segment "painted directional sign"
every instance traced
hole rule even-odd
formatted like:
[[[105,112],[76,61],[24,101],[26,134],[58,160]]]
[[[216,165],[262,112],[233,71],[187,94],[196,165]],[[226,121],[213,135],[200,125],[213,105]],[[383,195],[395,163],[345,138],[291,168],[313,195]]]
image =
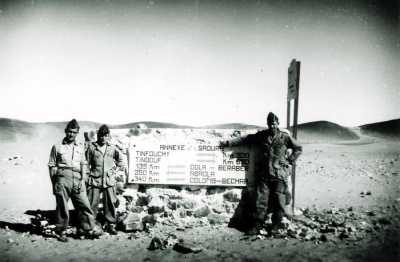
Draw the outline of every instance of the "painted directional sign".
[[[292,99],[296,99],[298,96],[299,83],[300,67],[300,62],[293,59],[288,69],[288,100]]]
[[[132,183],[147,184],[165,184],[188,185],[246,186],[246,176],[249,166],[249,159],[250,152],[244,150],[240,152],[236,151],[222,151],[219,145],[220,139],[204,139],[206,133],[211,131],[209,130],[188,131],[200,134],[201,138],[194,136],[190,137],[186,136],[181,136],[178,134],[188,133],[183,129],[169,130],[169,134],[164,134],[156,139],[147,140],[142,138],[139,142],[134,136],[131,140],[129,150],[129,177],[128,182]],[[229,132],[226,129],[222,132]]]

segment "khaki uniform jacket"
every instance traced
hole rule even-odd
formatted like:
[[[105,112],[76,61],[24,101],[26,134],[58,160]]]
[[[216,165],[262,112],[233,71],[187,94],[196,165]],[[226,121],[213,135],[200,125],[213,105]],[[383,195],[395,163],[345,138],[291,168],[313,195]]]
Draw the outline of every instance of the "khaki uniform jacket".
[[[88,147],[86,152],[86,156],[89,168],[88,185],[93,187],[104,188],[115,186],[116,182],[115,178],[116,174],[117,167],[124,167],[124,163],[122,155],[120,151],[113,145],[106,143],[106,148],[104,154],[99,148],[98,142],[92,142]]]
[[[52,147],[49,159],[48,166],[51,168],[56,167],[57,169],[55,176],[60,176],[72,178],[83,179],[81,174],[85,172],[87,163],[85,157],[83,144],[76,142],[76,141],[70,144],[66,143],[65,138],[61,144],[57,144]]]
[[[280,130],[274,137],[271,131],[267,129],[241,138],[238,138],[228,142],[228,146],[234,146],[242,144],[255,144],[262,154],[262,167],[257,169],[265,170],[265,175],[260,178],[275,178],[286,181],[291,172],[291,166],[302,152],[302,146],[293,138],[287,133]],[[289,148],[292,151],[289,155]]]

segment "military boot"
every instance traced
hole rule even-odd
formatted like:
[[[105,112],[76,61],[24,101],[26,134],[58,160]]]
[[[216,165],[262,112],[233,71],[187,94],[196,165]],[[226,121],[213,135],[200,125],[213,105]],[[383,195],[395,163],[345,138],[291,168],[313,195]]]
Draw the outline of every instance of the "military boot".
[[[113,235],[117,235],[118,233],[116,229],[116,228],[115,224],[111,224],[111,223],[107,225],[106,230],[109,234]]]
[[[64,230],[56,230],[55,233],[55,235],[58,241],[63,242],[68,242],[69,240],[66,234],[66,231]]]
[[[256,223],[255,225],[248,230],[246,231],[246,235],[256,235],[260,233],[260,231],[263,227],[262,223]]]

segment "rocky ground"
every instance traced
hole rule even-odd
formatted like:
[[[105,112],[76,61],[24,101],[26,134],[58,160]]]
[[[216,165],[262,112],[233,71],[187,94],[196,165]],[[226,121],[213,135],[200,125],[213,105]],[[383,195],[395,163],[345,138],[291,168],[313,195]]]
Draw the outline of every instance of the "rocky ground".
[[[286,221],[286,228],[272,235],[268,231],[268,220],[265,228],[258,236],[247,236],[228,224],[239,204],[241,189],[222,190],[218,188],[209,189],[193,188],[154,188],[140,189],[136,187],[126,189],[120,196],[119,219],[119,233],[116,237],[106,234],[99,239],[93,240],[75,238],[73,226],[71,230],[71,237],[69,243],[62,243],[53,237],[51,214],[55,207],[46,167],[51,140],[45,146],[43,141],[29,142],[3,143],[0,155],[0,242],[1,261],[218,261],[397,261],[400,257],[400,143],[384,140],[369,139],[351,143],[333,144],[304,144],[304,152],[298,163],[296,186],[296,207],[300,215],[297,221]]]

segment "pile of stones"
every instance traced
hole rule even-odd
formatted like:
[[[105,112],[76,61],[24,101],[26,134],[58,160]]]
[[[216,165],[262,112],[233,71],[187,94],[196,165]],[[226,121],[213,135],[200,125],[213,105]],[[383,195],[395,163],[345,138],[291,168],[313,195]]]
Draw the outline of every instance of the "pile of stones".
[[[51,218],[47,216],[40,213],[39,209],[36,214],[32,219],[31,217],[31,232],[35,234],[41,235],[45,237],[53,238],[57,238],[57,235],[55,231],[56,227],[54,224],[51,224]],[[71,237],[76,235],[76,227],[69,226],[65,232],[67,236]]]
[[[228,223],[234,212],[240,200],[241,194],[241,189],[208,188],[192,187],[180,188],[176,189],[172,188],[152,187],[145,189],[137,187],[131,188],[126,189],[119,197],[118,218],[118,228],[123,231],[142,231],[151,228],[157,224],[161,224],[173,226],[179,230],[188,227],[200,225],[218,225]]]
[[[216,187],[214,188],[204,188],[191,186],[171,188],[150,186],[140,186],[136,185],[125,188],[117,195],[118,200],[117,217],[117,230],[131,233],[146,234],[160,226],[167,226],[171,227],[175,230],[182,231],[192,227],[228,224],[241,198],[241,189],[237,188],[228,189]],[[50,213],[38,210],[31,219],[31,229],[32,233],[48,237],[56,237],[54,223]],[[76,235],[77,227],[71,226],[66,230],[66,235],[72,237]]]
[[[339,208],[341,209],[335,208],[320,210],[307,208],[302,210],[302,215],[296,217],[291,220],[284,220],[284,227],[275,231],[268,230],[271,226],[270,221],[267,221],[265,228],[260,231],[259,238],[271,237],[274,238],[293,238],[308,241],[322,242],[342,240],[357,241],[364,239],[369,234],[377,231],[391,224],[391,221],[384,216],[377,216],[376,212],[370,211],[354,211],[351,207],[347,209]]]

